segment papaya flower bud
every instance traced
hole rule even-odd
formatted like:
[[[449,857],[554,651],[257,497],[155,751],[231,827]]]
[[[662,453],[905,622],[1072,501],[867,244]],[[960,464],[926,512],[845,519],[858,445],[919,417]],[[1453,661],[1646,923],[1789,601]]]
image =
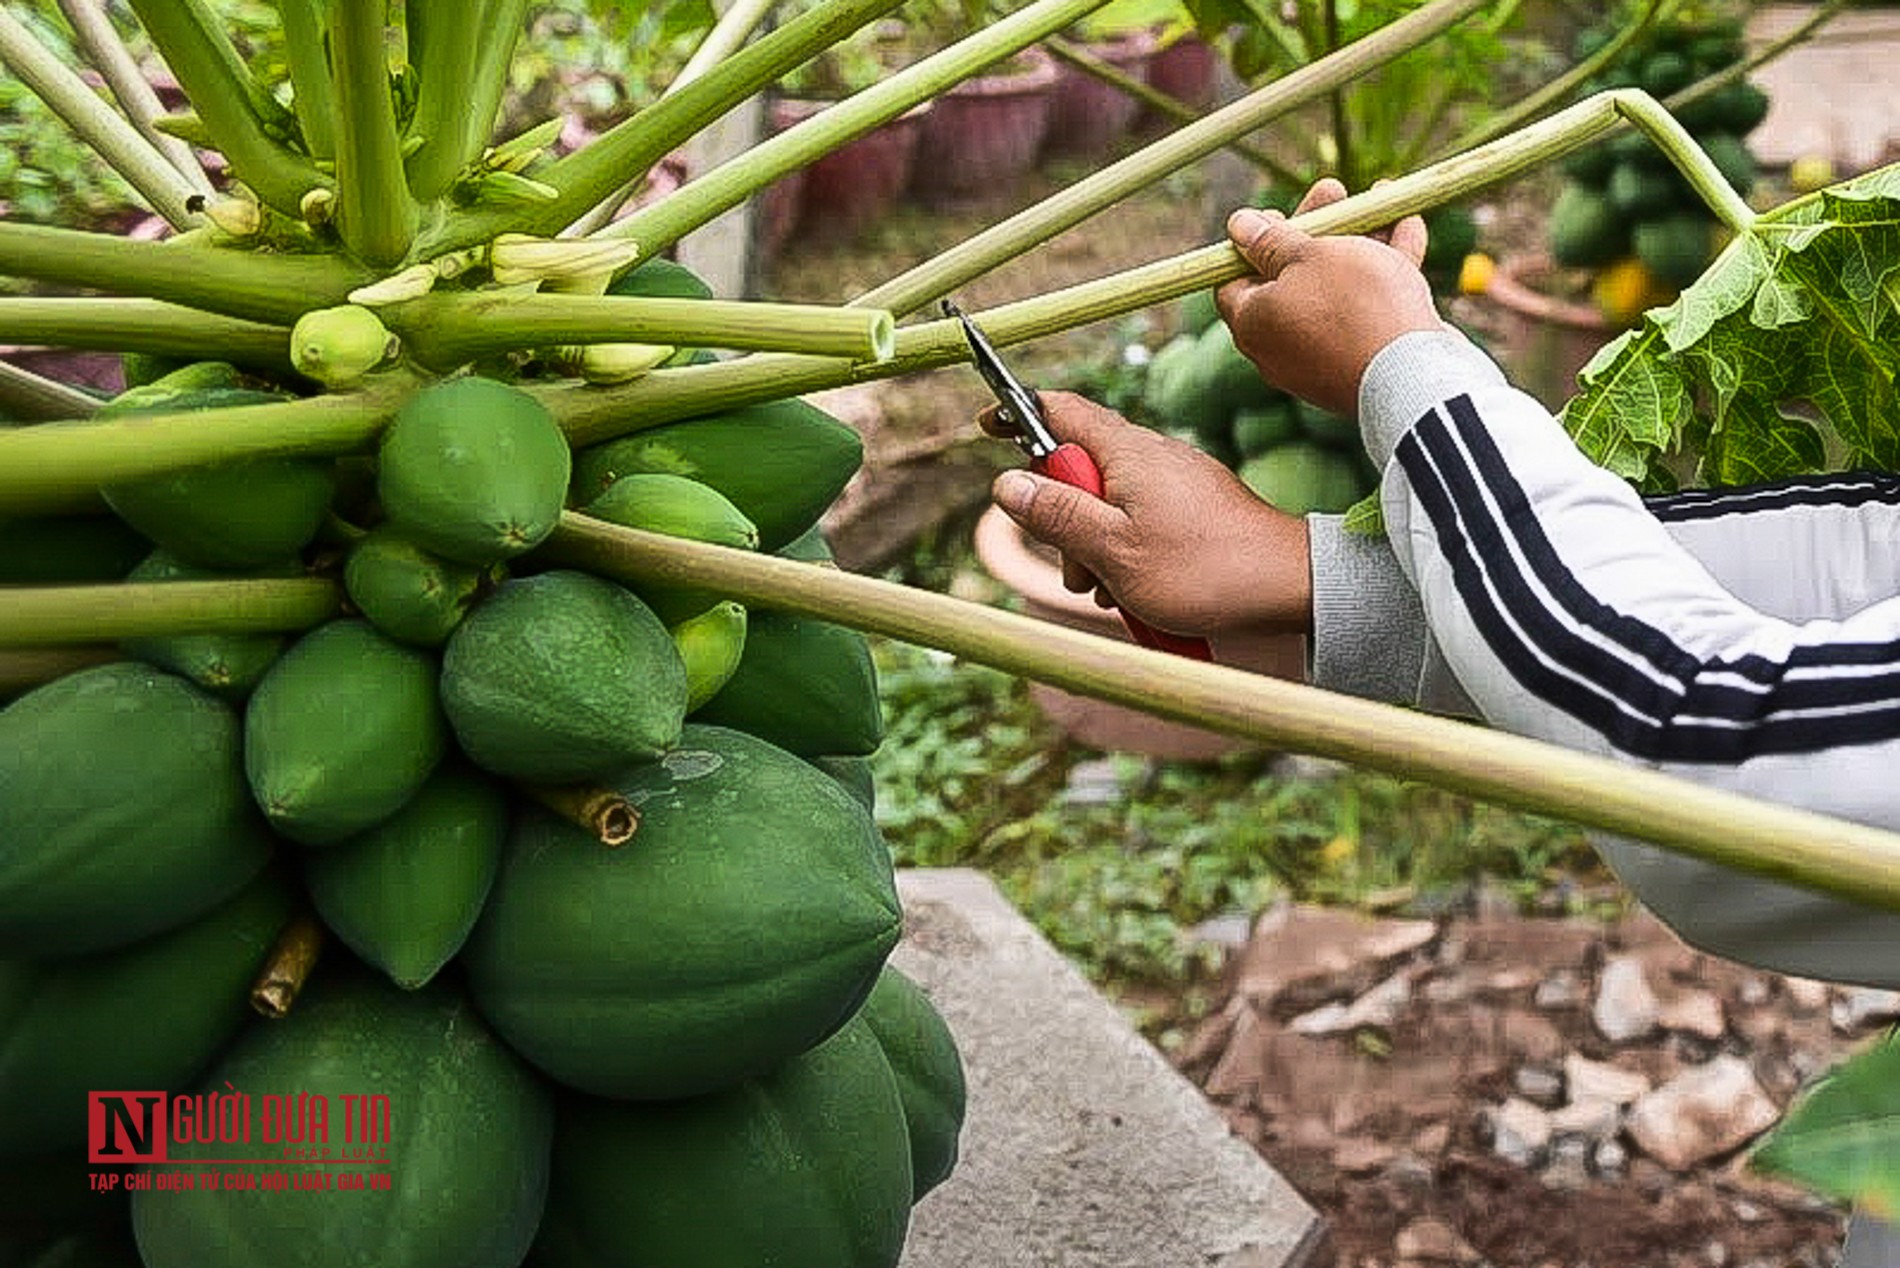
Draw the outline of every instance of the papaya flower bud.
[[[292,330],[291,353],[293,364],[299,372],[332,388],[347,387],[400,352],[400,342],[368,308],[346,305],[306,313]]]
[[[411,266],[378,281],[351,291],[347,297],[351,304],[369,307],[376,307],[417,298],[428,293],[434,286],[439,276],[438,270],[430,264],[419,264]]]
[[[560,281],[618,272],[633,264],[641,252],[638,243],[621,240],[545,239],[519,234],[502,234],[489,247],[489,268],[495,281],[504,285],[532,281]]]

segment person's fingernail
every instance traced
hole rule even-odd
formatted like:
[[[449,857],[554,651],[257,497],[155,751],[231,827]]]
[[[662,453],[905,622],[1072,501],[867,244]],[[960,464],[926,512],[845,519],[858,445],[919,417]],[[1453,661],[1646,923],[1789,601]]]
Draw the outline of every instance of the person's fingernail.
[[[1021,470],[1002,473],[993,486],[993,500],[1007,513],[1015,515],[1027,510],[1036,493],[1035,480]]]
[[[1252,208],[1241,208],[1232,214],[1227,223],[1228,232],[1235,237],[1252,238],[1264,231],[1272,222],[1272,217],[1260,210]]]

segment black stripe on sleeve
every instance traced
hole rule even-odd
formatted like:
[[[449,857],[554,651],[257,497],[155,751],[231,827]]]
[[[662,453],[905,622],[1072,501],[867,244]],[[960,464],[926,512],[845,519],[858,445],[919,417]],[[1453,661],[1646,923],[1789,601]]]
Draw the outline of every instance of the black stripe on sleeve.
[[[1847,472],[1818,476],[1801,476],[1745,487],[1688,491],[1645,499],[1645,505],[1660,521],[1675,522],[1719,518],[1731,515],[1752,514],[1802,507],[1830,507],[1851,508],[1871,504],[1900,505],[1900,478],[1883,472]]]
[[[1396,454],[1440,540],[1456,589],[1487,644],[1512,676],[1534,695],[1596,729],[1618,748],[1640,757],[1685,762],[1736,762],[1761,753],[1803,751],[1900,737],[1900,642],[1797,648],[1785,662],[1750,656],[1731,662],[1701,660],[1655,628],[1612,610],[1588,592],[1557,555],[1467,397],[1447,402],[1469,460],[1436,410],[1409,431]],[[1787,679],[1795,668],[1865,666],[1877,672]],[[1518,563],[1518,551],[1531,571],[1528,577]],[[1495,515],[1485,492],[1498,502]]]

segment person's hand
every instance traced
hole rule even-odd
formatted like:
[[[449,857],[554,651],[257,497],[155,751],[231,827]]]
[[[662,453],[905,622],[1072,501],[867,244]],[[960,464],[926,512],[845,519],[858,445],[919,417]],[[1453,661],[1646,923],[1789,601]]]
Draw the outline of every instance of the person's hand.
[[[996,503],[1030,534],[1062,552],[1065,584],[1074,592],[1095,591],[1098,604],[1121,607],[1156,628],[1184,635],[1305,631],[1312,621],[1308,539],[1304,520],[1273,509],[1216,460],[1187,444],[1129,422],[1109,410],[1071,393],[1039,392],[1049,428],[1060,441],[1076,443],[1093,458],[1103,477],[1103,498],[1020,469],[1001,474],[992,488]],[[986,431],[1006,435],[991,408],[978,419]]]
[[[1280,213],[1242,208],[1226,224],[1230,238],[1259,274],[1230,283],[1217,292],[1217,306],[1237,345],[1268,383],[1341,416],[1356,417],[1359,384],[1371,359],[1391,341],[1411,331],[1444,329],[1420,267],[1428,241],[1422,219],[1411,216],[1379,235],[1314,238],[1291,226]],[[1316,184],[1297,209],[1301,213],[1345,198],[1344,186],[1329,177]]]

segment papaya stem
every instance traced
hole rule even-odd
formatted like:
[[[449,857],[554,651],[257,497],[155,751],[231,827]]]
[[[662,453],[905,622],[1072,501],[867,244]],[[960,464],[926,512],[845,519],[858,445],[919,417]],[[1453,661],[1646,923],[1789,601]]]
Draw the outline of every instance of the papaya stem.
[[[36,96],[58,115],[156,211],[175,227],[182,227],[196,220],[190,201],[199,192],[168,159],[55,56],[9,11],[0,7],[0,62],[4,62]]]
[[[414,0],[408,5],[411,21],[420,21],[426,36],[411,54],[420,79],[417,101],[408,134],[419,143],[405,164],[409,191],[423,203],[444,195],[472,160],[479,156],[494,116],[478,121],[469,99],[483,40],[501,40],[505,35],[485,29],[485,5],[464,0],[424,3]]]
[[[96,411],[102,403],[85,392],[0,360],[0,410],[21,422],[35,422],[84,417]],[[22,342],[5,335],[4,308],[0,308],[0,342]]]
[[[1040,40],[1103,5],[1107,0],[1035,0],[1012,14],[773,137],[691,181],[666,198],[607,227],[593,236],[622,238],[637,242],[649,258],[781,177],[940,94],[962,80]],[[691,86],[673,100],[688,96]]]
[[[776,0],[735,0],[719,17],[715,25],[696,48],[690,58],[662,92],[662,98],[676,93],[739,51],[773,6]],[[566,233],[571,236],[588,236],[608,224],[645,178],[642,171],[625,182],[573,224]]]
[[[489,354],[550,345],[643,342],[698,347],[789,351],[876,361],[895,351],[895,327],[891,315],[883,310],[816,305],[621,296],[539,295],[520,297],[486,293],[433,294],[378,309],[379,316],[402,338],[406,350],[424,364],[447,369]]]
[[[359,258],[376,268],[387,268],[404,259],[415,232],[419,212],[407,183],[390,90],[385,0],[334,0],[331,11],[330,48],[336,104],[337,226],[346,246]]]
[[[485,242],[507,229],[554,235],[625,185],[639,180],[654,164],[700,130],[790,70],[895,7],[902,0],[829,0],[733,55],[711,71],[676,92],[670,93],[581,149],[536,172],[536,178],[561,192],[557,198],[534,210],[479,208],[446,219],[438,234],[426,235],[419,254],[429,258]]]
[[[0,516],[57,513],[88,508],[101,485],[205,465],[264,456],[343,454],[369,447],[405,393],[386,389],[362,393],[327,395],[301,400],[206,411],[170,412],[93,422],[74,427],[29,427],[0,431]]]
[[[272,1020],[283,1020],[288,1014],[319,960],[326,936],[322,923],[312,913],[300,912],[281,930],[250,990],[250,1004],[261,1015]]]
[[[335,583],[318,577],[252,580],[180,581],[0,588],[0,647],[33,647],[190,634],[284,632],[305,629],[337,614],[341,595]]]
[[[1206,116],[1182,101],[1120,70],[1113,65],[1060,37],[1051,37],[1043,41],[1043,46],[1056,58],[1181,124],[1191,124]],[[1278,182],[1291,186],[1301,183],[1299,176],[1273,156],[1239,139],[1225,141],[1223,148],[1241,157]]]
[[[123,659],[117,648],[108,645],[100,646],[75,645],[31,650],[0,650],[0,698],[4,698],[89,667]]]
[[[1308,752],[1446,788],[1475,798],[1653,842],[1671,851],[1822,892],[1900,910],[1900,835],[1758,800],[1522,737],[1242,671],[1168,655],[957,599],[839,570],[612,525],[569,511],[546,548],[552,558],[622,580],[708,587],[748,605],[787,611],[930,647],[1068,690],[1293,751]]]
[[[853,303],[888,308],[902,318],[1114,204],[1295,109],[1417,47],[1479,11],[1487,0],[1435,0],[1333,54],[1315,61],[1096,172],[856,298]]]
[[[288,215],[297,215],[302,198],[313,188],[333,189],[334,183],[288,145],[296,127],[295,118],[255,80],[232,46],[220,20],[199,0],[128,0],[142,25],[188,94],[193,108],[236,173],[265,203]]]
[[[0,298],[0,342],[145,353],[196,358],[213,351],[220,359],[275,368],[289,367],[290,330],[284,327],[226,317],[156,300],[89,298],[8,298]],[[75,417],[92,411],[76,410],[56,417]]]
[[[138,241],[107,234],[0,221],[0,274],[55,282],[122,295],[144,296],[238,318],[289,326],[306,311],[343,304],[350,291],[372,280],[370,273],[334,255],[274,255],[186,244]]]
[[[165,109],[107,15],[100,0],[60,0],[60,6],[93,65],[99,70],[134,128],[152,144],[197,192],[208,195],[217,192],[194,152],[185,142],[160,132],[153,123]]]
[[[277,0],[296,113],[307,150],[314,159],[333,159],[336,151],[336,100],[326,49],[328,38],[329,0]]]
[[[524,791],[539,803],[593,835],[603,845],[613,849],[623,846],[636,835],[641,819],[639,812],[623,795],[610,789],[582,786],[523,785]]]

